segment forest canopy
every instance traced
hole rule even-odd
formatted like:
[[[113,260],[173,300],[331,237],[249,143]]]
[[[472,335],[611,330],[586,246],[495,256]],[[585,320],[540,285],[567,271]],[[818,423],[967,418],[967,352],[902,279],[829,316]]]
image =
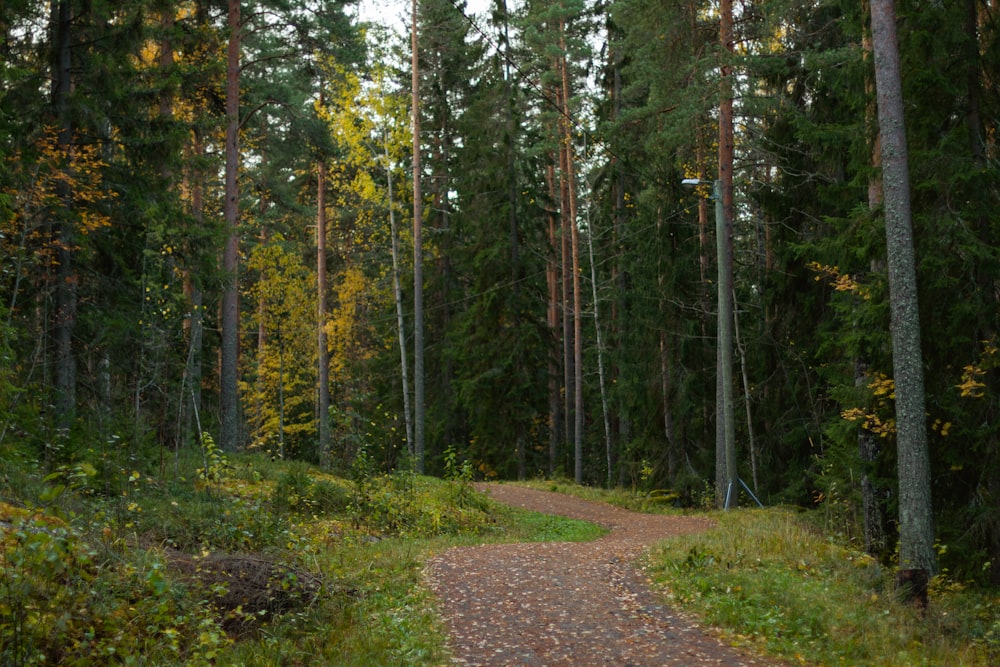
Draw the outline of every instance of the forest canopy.
[[[573,477],[577,482],[665,493],[683,504],[717,503],[721,481],[738,479],[764,502],[824,508],[840,517],[848,535],[888,563],[896,550],[900,499],[886,202],[869,3],[790,0],[739,4],[661,0],[494,0],[475,13],[461,0],[418,0],[415,55],[402,24],[388,31],[342,0],[54,0],[0,5],[0,456],[27,456],[47,472],[69,463],[111,467],[108,452],[157,467],[210,433],[226,451],[254,450],[347,472],[360,455],[386,471],[413,466],[439,476],[458,458],[482,478]],[[942,567],[1000,583],[1000,454],[997,429],[1000,304],[997,6],[978,0],[943,3],[901,0],[895,8],[907,153],[931,496]],[[720,470],[726,438],[735,444],[735,470]],[[724,204],[725,238],[717,235],[717,203]],[[720,344],[731,324],[731,356]]]

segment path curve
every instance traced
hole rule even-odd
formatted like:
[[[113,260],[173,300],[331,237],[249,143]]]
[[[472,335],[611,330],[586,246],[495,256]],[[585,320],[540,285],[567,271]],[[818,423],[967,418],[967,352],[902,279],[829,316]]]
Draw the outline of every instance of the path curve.
[[[646,547],[663,538],[707,530],[712,524],[705,518],[640,514],[609,505],[519,486],[490,484],[479,487],[500,503],[590,521],[611,530],[597,541],[580,543],[526,543],[453,548],[431,559],[426,578],[439,599],[449,633],[454,664],[490,667],[536,666],[611,667],[696,667],[710,665],[759,667],[776,664],[745,655],[719,641],[658,601],[632,563]]]

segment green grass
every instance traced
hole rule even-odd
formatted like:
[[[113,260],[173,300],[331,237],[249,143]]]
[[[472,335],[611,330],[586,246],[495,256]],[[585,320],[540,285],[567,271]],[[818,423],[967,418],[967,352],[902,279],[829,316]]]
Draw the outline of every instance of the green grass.
[[[939,577],[934,583],[930,607],[926,614],[900,602],[893,593],[893,573],[870,557],[836,543],[806,522],[802,515],[784,508],[713,513],[719,528],[702,534],[675,538],[661,544],[648,555],[648,570],[670,599],[721,629],[728,640],[803,664],[887,666],[934,665],[993,665],[1000,656],[1000,599]]]
[[[725,641],[798,664],[897,667],[923,666],[989,666],[1000,664],[1000,594],[940,576],[932,582],[930,609],[924,613],[900,602],[893,591],[894,572],[868,556],[841,543],[841,538],[817,527],[811,514],[784,508],[706,513],[718,526],[702,534],[672,538],[651,549],[643,564],[667,600],[716,628]],[[668,513],[677,511],[651,494],[581,487],[568,481],[535,481],[525,485],[640,511]]]
[[[386,476],[362,469],[346,480],[297,462],[272,461],[256,456],[220,456],[206,468],[204,455],[184,456],[161,477],[123,467],[74,462],[46,480],[34,465],[8,466],[0,477],[0,518],[14,527],[0,534],[0,665],[64,664],[251,665],[435,665],[447,662],[444,633],[432,598],[422,584],[426,559],[452,546],[507,541],[589,540],[605,532],[592,524],[502,506],[475,492],[467,478],[441,480],[403,473]],[[238,581],[220,581],[209,565],[218,554],[234,554],[251,564],[278,563],[284,568],[274,594],[289,603],[277,610],[218,607]],[[302,582],[318,585],[320,595],[312,596]]]
[[[0,664],[312,665],[441,665],[448,661],[444,632],[431,595],[423,586],[423,569],[429,557],[453,546],[512,541],[591,540],[605,532],[593,524],[501,506],[475,491],[460,470],[448,481],[402,473],[388,476],[359,468],[349,480],[300,464],[244,455],[218,461],[206,472],[202,455],[183,458],[162,476],[106,464],[69,463],[47,479],[29,457],[6,457],[0,481],[0,539]],[[804,514],[781,508],[710,513],[718,527],[702,534],[669,539],[650,550],[645,567],[669,601],[718,628],[725,640],[797,663],[816,665],[990,665],[1000,663],[1000,600],[995,594],[936,578],[926,615],[898,602],[892,592],[892,572],[811,525]],[[226,623],[247,622],[247,609],[221,611],[214,603],[229,585],[205,576],[211,555],[222,552],[283,565],[279,591],[288,604],[267,613],[267,620],[234,627]],[[565,482],[532,482],[530,486],[641,510],[671,512],[668,496],[582,488]]]
[[[637,492],[622,488],[607,489],[577,485],[570,480],[564,479],[545,480],[539,479],[518,483],[529,488],[566,494],[585,500],[606,503],[634,511],[650,513],[672,513],[677,511],[673,504],[677,494],[665,489],[657,489],[646,492]]]

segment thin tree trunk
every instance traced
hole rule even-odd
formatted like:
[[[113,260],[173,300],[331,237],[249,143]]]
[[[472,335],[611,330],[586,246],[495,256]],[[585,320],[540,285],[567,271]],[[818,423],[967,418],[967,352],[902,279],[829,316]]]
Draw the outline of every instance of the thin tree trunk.
[[[553,211],[548,211],[548,230],[549,251],[546,261],[546,278],[548,298],[547,323],[553,343],[558,343],[560,336],[560,298],[559,271],[556,258],[561,252],[556,216]],[[549,450],[548,473],[550,478],[555,475],[561,438],[560,429],[561,411],[558,353],[554,348],[548,356],[549,434]],[[546,181],[551,201],[557,201],[555,181],[554,166],[550,160],[546,170]]]
[[[407,452],[412,459],[414,455],[412,412],[410,401],[407,351],[403,302],[403,296],[399,266],[399,231],[395,213],[392,170],[388,148],[386,145],[385,156],[386,164],[389,216],[390,220],[393,284],[397,321],[397,329],[400,351],[400,364]]]
[[[592,287],[592,293],[598,364],[599,383],[602,406],[602,414],[605,434],[607,477],[606,481],[608,488],[612,488],[613,484],[612,452],[613,446],[610,416],[606,386],[604,358],[604,345],[599,308],[597,284],[597,277],[593,247],[593,228],[590,219],[588,206],[587,213],[588,222],[587,235],[587,241]]]
[[[733,398],[733,331],[733,175],[734,153],[733,116],[733,78],[732,67],[727,61],[722,67],[719,119],[719,176],[715,196],[716,201],[719,268],[718,297],[719,345],[717,382],[722,386],[716,398],[721,398],[721,411],[724,458],[720,465],[724,466],[727,492],[726,505],[734,504],[738,493],[738,475],[735,452],[735,414]],[[732,0],[720,0],[720,42],[723,48],[723,56],[728,58],[733,51],[733,15]]]
[[[319,440],[318,444],[320,465],[328,469],[332,464],[331,435],[329,415],[330,403],[329,349],[328,351],[326,325],[328,316],[326,231],[327,226],[326,205],[326,164],[321,159],[317,166],[317,230],[316,234],[317,256],[317,304],[318,308],[317,335],[318,371],[318,411]]]
[[[886,489],[877,484],[874,474],[875,465],[881,450],[878,436],[863,425],[858,431],[858,444],[859,456],[862,464],[861,487],[864,522],[865,552],[880,559],[885,554],[888,544],[885,516],[885,503],[888,494]],[[870,382],[867,364],[862,359],[854,359],[855,387],[866,387]]]
[[[575,178],[575,159],[573,153],[572,129],[570,125],[571,111],[569,102],[570,98],[569,69],[564,35],[566,26],[560,22],[560,44],[562,53],[561,66],[563,114],[561,124],[563,129],[562,144],[565,160],[567,190],[569,210],[566,219],[569,226],[572,263],[573,305],[573,345],[574,395],[573,399],[574,419],[573,429],[574,447],[574,480],[579,484],[583,482],[583,427],[584,423],[582,369],[582,306],[579,228],[577,222],[577,199]]]
[[[425,449],[424,436],[425,404],[423,279],[422,212],[420,132],[419,61],[417,21],[418,0],[412,0],[411,57],[412,78],[411,83],[412,145],[413,212],[414,292],[414,449],[416,472],[423,474],[425,465]]]
[[[893,349],[893,367],[896,393],[897,455],[899,490],[899,573],[897,581],[916,601],[926,606],[928,577],[936,571],[936,557],[933,547],[934,540],[919,315],[910,203],[910,190],[900,67],[896,33],[896,19],[892,0],[871,0],[871,27],[877,91],[885,206],[887,257],[890,294],[890,326]]]
[[[77,278],[74,267],[74,249],[76,241],[72,223],[65,219],[58,219],[53,223],[55,255],[57,264],[54,298],[53,336],[55,345],[55,425],[64,432],[71,427],[75,418],[76,400],[76,361],[72,344],[77,314]],[[67,110],[69,96],[71,92],[72,60],[72,17],[68,0],[62,0],[52,6],[52,27],[54,31],[55,55],[52,95],[52,105],[59,124],[58,149],[61,154],[68,156],[72,150],[72,131]],[[64,181],[60,180],[57,186],[57,193],[66,211],[73,210],[72,194]]]
[[[277,334],[279,366],[278,383],[278,419],[279,459],[285,459],[285,428],[284,373],[284,350],[280,327]]]
[[[561,295],[560,312],[562,320],[563,370],[562,406],[563,416],[563,441],[566,448],[575,443],[574,395],[575,379],[573,345],[574,336],[573,313],[571,306],[573,295],[571,232],[568,178],[567,153],[565,149],[561,120],[558,129],[559,152],[560,222],[560,277]],[[565,108],[561,89],[557,92],[560,108]]]
[[[259,290],[257,304],[257,320],[258,324],[256,342],[257,348],[256,352],[257,364],[256,384],[257,388],[254,394],[254,414],[253,419],[254,429],[259,440],[263,442],[266,427],[265,402],[267,395],[267,378],[262,370],[261,364],[267,357],[267,348],[270,343],[267,330],[267,297],[266,290]],[[258,243],[260,248],[264,248],[268,241],[268,233],[266,225],[262,223]],[[262,196],[260,211],[262,218],[266,207],[264,203],[266,197]]]
[[[980,166],[986,161],[986,145],[984,139],[984,129],[982,119],[982,86],[980,80],[980,71],[978,35],[977,0],[965,0],[966,18],[964,29],[967,41],[966,64],[967,96],[966,124],[968,129],[970,152],[976,165]]]
[[[661,396],[663,412],[663,431],[667,446],[668,478],[671,483],[675,480],[680,459],[677,449],[675,434],[675,428],[671,401],[673,388],[672,366],[670,362],[670,354],[667,335],[666,331],[661,331],[659,340],[660,364]]]
[[[506,0],[499,0],[500,19],[502,23],[502,37],[504,61],[504,77],[505,95],[507,103],[505,111],[508,192],[507,190],[508,222],[511,270],[511,302],[515,309],[519,309],[520,280],[521,276],[517,201],[518,197],[515,136],[516,132],[515,113],[515,93],[512,78],[512,74],[509,32],[509,16]],[[523,480],[527,475],[525,423],[519,413],[515,424],[516,436],[516,451],[518,479]],[[528,371],[525,367],[523,348],[518,347],[515,374],[518,379],[528,376]],[[515,321],[520,327],[521,319],[519,312]]]
[[[612,337],[611,348],[618,353],[612,356],[611,386],[616,386],[621,372],[618,360],[622,355],[628,335],[627,324],[627,297],[628,289],[624,267],[626,253],[618,252],[612,270],[612,283],[615,289],[615,297],[612,301],[611,325]],[[625,168],[617,155],[612,155],[612,162],[614,174],[613,186],[613,242],[616,249],[625,247],[625,231],[626,193]],[[630,441],[630,430],[631,424],[629,407],[619,395],[614,402],[617,409],[612,419],[616,421],[617,447],[613,447],[609,468],[615,468],[621,455],[620,449]],[[617,38],[610,41],[612,45],[609,57],[613,67],[612,80],[613,117],[617,123],[622,117],[622,59]],[[609,34],[618,35],[618,31],[609,26]]]
[[[882,449],[880,439],[870,430],[862,426],[858,432],[858,450],[862,468],[861,481],[862,502],[866,553],[881,558],[888,548],[886,501],[890,492],[878,480],[874,473],[876,464]],[[865,106],[865,127],[871,138],[871,151],[870,156],[873,175],[868,180],[867,196],[869,210],[874,212],[882,206],[883,200],[882,178],[878,175],[881,171],[881,147],[875,98],[874,81],[866,77],[865,85],[866,95],[870,101]],[[867,360],[857,357],[854,361],[856,386],[867,386],[870,381]],[[866,32],[862,40],[863,53],[866,60],[872,57],[872,42],[870,34]],[[868,3],[864,2],[864,11],[869,14]],[[873,261],[873,273],[877,269]]]
[[[220,446],[225,451],[236,451],[239,443],[238,360],[239,352],[239,256],[238,252],[239,240],[238,178],[239,162],[239,88],[241,25],[240,0],[229,0],[228,13],[229,38],[227,52],[226,116],[227,120],[225,143],[225,188],[223,212],[228,233],[223,254],[223,266],[225,277],[221,305],[220,394]]]
[[[201,410],[202,355],[204,310],[203,293],[190,269],[186,268],[184,272],[183,288],[190,314],[185,321],[185,327],[188,343],[188,350],[182,382],[181,393],[181,403],[186,406],[188,393],[192,402],[191,411],[184,409],[179,418],[182,431],[180,446],[187,446],[191,444],[191,435],[194,425],[193,412]],[[195,225],[199,227],[203,224],[204,214],[204,183],[203,174],[200,168],[192,167],[186,177],[190,180],[188,188],[191,194],[191,212]],[[190,163],[198,164],[204,153],[204,147],[197,133],[193,139],[192,150],[194,158]],[[200,438],[200,428],[196,435]],[[179,463],[175,458],[175,465]],[[188,247],[189,252],[194,250]]]
[[[741,340],[739,329],[739,319],[737,311],[734,307],[733,317],[735,344],[740,356],[740,363],[744,394],[744,401],[747,424],[747,431],[751,468],[752,480],[755,494],[759,488],[756,443],[751,411],[751,396],[746,359],[746,352]]]

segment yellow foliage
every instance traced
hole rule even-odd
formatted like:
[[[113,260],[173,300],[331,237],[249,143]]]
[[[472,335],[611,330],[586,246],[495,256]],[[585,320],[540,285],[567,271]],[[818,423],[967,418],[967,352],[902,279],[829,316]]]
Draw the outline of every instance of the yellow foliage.
[[[340,373],[350,361],[358,361],[370,358],[377,346],[372,339],[373,335],[367,322],[367,315],[372,294],[371,285],[362,271],[356,267],[349,266],[340,274],[336,290],[338,304],[332,311],[326,326],[329,349],[331,353],[331,372]]]
[[[32,520],[41,522],[53,527],[66,527],[65,522],[58,518],[50,515],[44,514],[36,510],[30,510],[26,508],[19,507],[0,501],[0,523],[13,523],[19,521],[25,521]]]
[[[821,264],[818,262],[813,261],[806,266],[817,273],[814,280],[819,281],[826,278],[835,290],[841,292],[850,292],[856,294],[866,300],[871,298],[870,290],[846,273],[842,273],[839,267]]]
[[[9,191],[13,196],[15,218],[34,239],[41,239],[43,244],[39,257],[51,261],[57,248],[73,250],[66,245],[65,237],[58,239],[45,237],[40,225],[27,222],[45,219],[50,213],[58,211],[61,219],[72,225],[79,234],[87,235],[110,224],[110,219],[104,211],[105,205],[116,197],[116,193],[103,186],[103,170],[108,166],[101,156],[101,145],[61,143],[57,127],[47,127],[33,147],[34,153],[30,158],[19,154],[11,155],[9,165],[29,162],[34,165],[32,174],[24,174],[31,182],[31,186]]]
[[[886,397],[891,400],[895,398],[894,388],[894,380],[881,373],[877,373],[872,379],[868,386],[872,391],[875,397]]]
[[[964,366],[960,382],[956,387],[960,392],[960,396],[974,398],[984,398],[987,385],[984,381],[988,371],[997,367],[1000,362],[1000,350],[994,338],[981,340],[982,348],[979,359],[974,363]]]
[[[881,373],[876,373],[868,384],[875,402],[870,409],[866,410],[859,407],[849,408],[842,411],[840,416],[845,420],[853,422],[860,422],[863,428],[885,439],[896,432],[896,422],[894,418],[880,416],[891,409],[890,402],[895,399],[894,386],[894,380]]]

